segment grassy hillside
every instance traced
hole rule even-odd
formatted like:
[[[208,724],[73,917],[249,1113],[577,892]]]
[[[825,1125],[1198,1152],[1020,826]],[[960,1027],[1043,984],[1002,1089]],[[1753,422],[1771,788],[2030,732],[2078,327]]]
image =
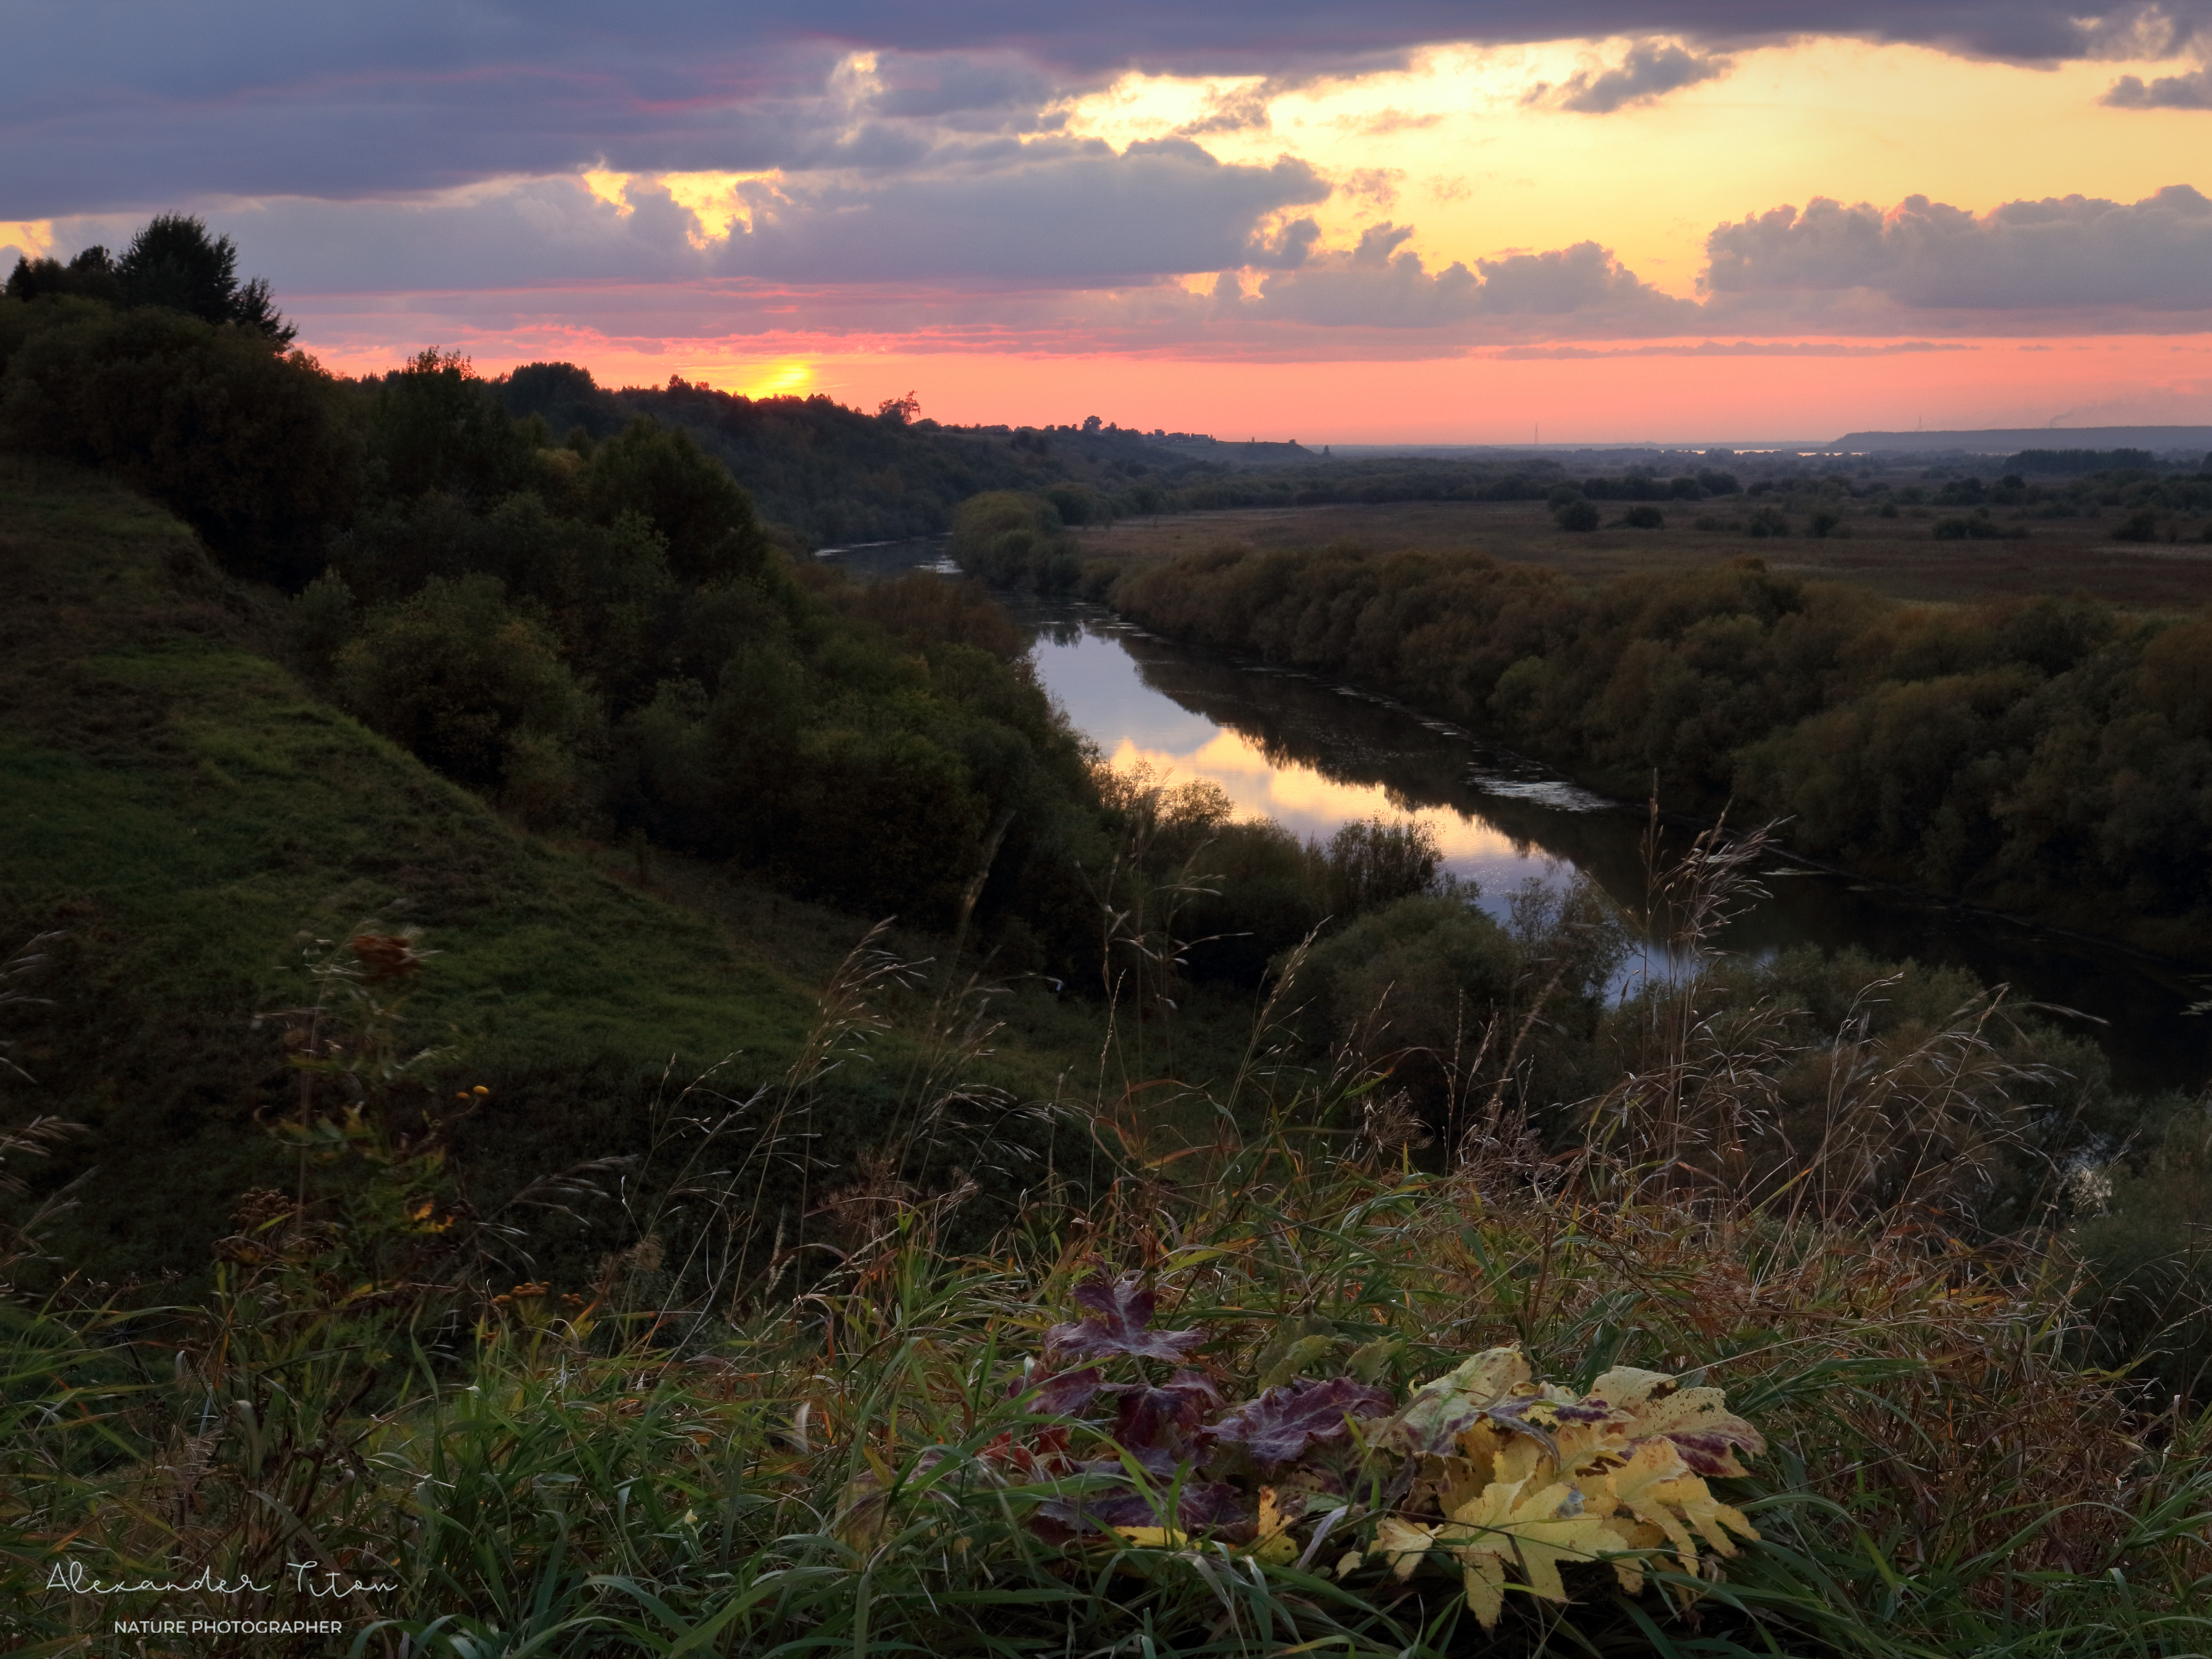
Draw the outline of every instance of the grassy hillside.
[[[63,930],[31,988],[51,1004],[13,1007],[5,1036],[35,1085],[10,1084],[9,1117],[48,1111],[85,1121],[93,1133],[44,1182],[92,1163],[102,1172],[58,1243],[64,1256],[98,1272],[199,1267],[231,1195],[274,1176],[274,1153],[252,1119],[284,1091],[286,1071],[276,1033],[251,1016],[305,999],[302,949],[315,934],[339,938],[364,919],[422,927],[435,957],[410,1007],[411,1038],[455,1048],[448,1074],[501,1085],[461,1142],[485,1182],[624,1146],[672,1056],[680,1074],[739,1052],[731,1079],[747,1083],[787,1060],[813,1018],[815,973],[862,932],[860,921],[781,901],[782,962],[726,923],[645,894],[586,849],[561,849],[516,830],[475,798],[309,695],[270,656],[258,603],[216,574],[188,530],[119,486],[58,464],[0,458],[0,939]],[[861,1120],[876,1076],[858,1070],[837,1081]]]

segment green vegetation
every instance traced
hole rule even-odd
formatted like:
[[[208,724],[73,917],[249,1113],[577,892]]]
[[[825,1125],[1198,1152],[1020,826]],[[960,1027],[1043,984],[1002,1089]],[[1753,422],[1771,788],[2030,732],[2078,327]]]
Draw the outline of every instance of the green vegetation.
[[[1358,681],[1553,760],[1620,794],[1656,787],[1672,804],[1788,817],[1793,845],[1937,892],[2185,951],[2212,925],[2212,708],[2195,679],[2212,653],[2212,621],[2134,617],[2090,601],[2041,598],[1969,609],[1905,607],[1854,587],[1777,574],[1753,560],[1693,573],[1626,576],[1594,586],[1474,555],[1376,554],[1349,546],[1304,554],[1229,546],[1199,556],[1099,568],[1085,582],[1144,625],[1207,647]]]
[[[124,258],[22,268],[0,311],[1,925],[30,943],[0,975],[0,1627],[12,1651],[64,1653],[145,1636],[144,1621],[344,1620],[357,1654],[1559,1654],[2139,1655],[2202,1651],[2212,1580],[2212,1267],[2182,1236],[2212,1207],[2201,1106],[2115,1097],[2097,1051],[1961,975],[1802,952],[1749,963],[1705,951],[1759,860],[1761,836],[1710,834],[1650,880],[1644,923],[1690,969],[1608,997],[1628,921],[1594,888],[1516,895],[1504,922],[1470,905],[1419,829],[1376,819],[1308,845],[1202,787],[1105,770],[1048,702],[983,591],[925,574],[863,588],[804,558],[717,456],[818,454],[776,485],[804,507],[885,456],[864,522],[932,465],[964,554],[999,579],[1103,593],[1192,637],[1362,678],[1621,776],[1654,767],[1674,793],[1796,801],[1847,854],[1967,885],[2069,879],[2090,900],[2200,914],[2212,622],[2148,623],[2081,600],[1933,613],[1742,565],[1593,586],[1468,556],[1221,553],[1132,567],[1084,556],[1097,527],[1165,498],[1133,457],[1196,443],[1112,429],[945,435],[896,398],[872,415],[705,392],[604,393],[559,365],[487,384],[441,352],[357,384],[283,353],[281,319],[197,222],[157,220]],[[1558,507],[1620,501],[1631,527],[1735,478],[1567,485]],[[326,1632],[253,1630],[199,1651],[327,1654]],[[1486,477],[1547,517],[1558,479]]]
[[[421,1014],[422,1042],[465,1042],[470,1071],[501,1080],[501,1133],[512,1134],[533,1115],[633,1107],[641,1081],[679,1051],[701,1066],[732,1051],[787,1053],[810,1018],[811,995],[710,927],[516,831],[472,797],[321,701],[263,653],[272,620],[223,581],[185,529],[132,494],[57,464],[9,460],[0,486],[5,603],[0,605],[0,762],[11,801],[0,914],[15,940],[59,929],[36,990],[56,1006],[16,1011],[15,1059],[39,1081],[28,1098],[94,1131],[53,1173],[99,1164],[115,1204],[76,1212],[65,1240],[69,1261],[109,1276],[199,1268],[211,1231],[236,1193],[267,1180],[270,1151],[253,1117],[284,1091],[282,1044],[251,1018],[298,1000],[301,929],[341,932],[374,915],[434,928],[449,959]],[[588,1129],[582,1123],[546,1126],[551,1143]]]
[[[1974,1152],[1911,1136],[1962,1119],[1936,1079],[1948,1052],[1996,1105],[1971,1027],[1926,1036],[1923,1064],[1876,1063],[1852,1036],[1801,1062],[1828,1072],[1827,1133],[1801,1147],[1804,1172],[1761,1201],[1727,1176],[1734,1146],[1770,1118],[1756,1077],[1709,1063],[1717,1022],[1731,1054],[1794,1047],[1760,1002],[1731,1015],[1693,978],[1644,1005],[1642,1067],[1584,1106],[1579,1150],[1547,1158],[1495,1086],[1512,1071],[1510,1032],[1467,1069],[1472,1111],[1444,1174],[1421,1173],[1377,1072],[1291,1064],[1271,1004],[1237,1076],[1193,1099],[1198,1140],[1163,1133],[1158,1103],[1113,1090],[1059,1108],[1089,1130],[1091,1182],[1036,1172],[1014,1224],[973,1256],[945,1245],[976,1182],[927,1192],[895,1174],[950,1125],[975,1040],[954,1038],[904,1098],[884,1164],[823,1193],[844,1239],[834,1267],[808,1273],[753,1199],[815,1079],[848,1054],[890,966],[856,956],[790,1072],[732,1107],[686,1094],[653,1145],[684,1200],[624,1205],[632,1241],[580,1276],[491,1288],[514,1229],[445,1206],[434,1161],[383,1136],[365,1007],[409,959],[385,940],[325,968],[330,1058],[302,1071],[310,1092],[366,1079],[365,1109],[315,1152],[367,1166],[343,1212],[263,1190],[240,1206],[208,1305],[126,1319],[95,1303],[13,1308],[0,1334],[0,1565],[19,1648],[58,1651],[123,1620],[328,1618],[307,1588],[343,1589],[354,1650],[434,1652],[1041,1655],[1135,1644],[1160,1654],[1260,1655],[1307,1643],[1349,1653],[2183,1654],[2204,1643],[2207,1419],[2154,1409],[2090,1363],[2063,1236],[1976,1251],[1945,1237],[1964,1186],[1889,1184],[1883,1166],[1960,1173]],[[329,1652],[326,1636],[279,1634],[253,1651]]]

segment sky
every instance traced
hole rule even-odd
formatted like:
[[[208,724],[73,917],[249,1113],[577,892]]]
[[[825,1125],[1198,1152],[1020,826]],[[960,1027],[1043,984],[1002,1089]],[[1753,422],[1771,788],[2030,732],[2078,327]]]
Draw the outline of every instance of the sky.
[[[2212,422],[2212,0],[2076,10],[2051,0],[1285,0],[1040,6],[1032,0],[659,0],[617,9],[562,0],[0,0],[0,261],[121,243],[154,211],[191,210],[234,238],[323,363],[348,374],[385,368],[431,343],[466,352],[487,374],[532,360],[580,362],[614,386],[685,379],[752,395],[820,392],[865,408],[909,391],[940,421],[1118,424],[1318,442],[1741,442],[1919,428]]]

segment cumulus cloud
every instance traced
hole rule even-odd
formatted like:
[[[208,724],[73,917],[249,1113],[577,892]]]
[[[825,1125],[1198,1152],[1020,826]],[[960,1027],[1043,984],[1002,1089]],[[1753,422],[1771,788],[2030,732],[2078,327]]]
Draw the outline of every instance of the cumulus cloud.
[[[1285,209],[1324,201],[1331,187],[1308,163],[1287,158],[1266,167],[1224,164],[1191,141],[1170,138],[1132,144],[1119,156],[1103,145],[1073,147],[1071,153],[1033,162],[1025,146],[1001,167],[883,184],[871,181],[789,184],[757,199],[750,230],[731,237],[719,260],[726,272],[783,279],[856,281],[969,279],[1087,285],[1239,265],[1249,256],[1261,221]],[[1291,249],[1304,233],[1285,232]]]
[[[726,190],[727,217],[710,226],[652,177],[630,179],[618,194],[597,195],[576,177],[512,180],[410,200],[343,203],[295,197],[233,204],[220,216],[255,272],[267,275],[281,294],[522,286],[591,281],[638,283],[718,276],[802,283],[963,283],[982,286],[1103,287],[1245,265],[1296,268],[1320,234],[1310,217],[1281,222],[1286,212],[1325,200],[1331,185],[1304,162],[1287,159],[1267,167],[1226,165],[1185,139],[1141,142],[1118,154],[1097,140],[1048,139],[970,146],[931,174],[887,180],[860,173],[738,179]],[[70,247],[128,236],[128,216],[63,221],[56,234]]]
[[[2212,110],[2212,67],[2178,76],[2155,77],[2147,84],[2142,78],[2132,75],[2120,77],[2100,100],[2108,106],[2139,110],[2159,109]]]
[[[1267,276],[1249,299],[1240,295],[1235,315],[1245,320],[1292,323],[1318,327],[1397,330],[1456,328],[1472,325],[1504,334],[1535,329],[1589,335],[1602,331],[1671,333],[1698,325],[1699,307],[1656,290],[1622,266],[1613,254],[1594,241],[1561,249],[1477,261],[1473,270],[1461,261],[1431,272],[1418,252],[1407,246],[1414,228],[1387,222],[1367,228],[1352,248],[1315,253],[1296,270]]]
[[[1732,59],[1720,56],[1700,56],[1675,41],[1645,40],[1631,44],[1620,66],[1594,73],[1581,70],[1557,88],[1540,84],[1524,101],[1578,113],[1604,114],[1626,106],[1650,104],[1671,92],[1723,76],[1733,68]]]
[[[1718,228],[1708,237],[1705,289],[1717,302],[1754,301],[1778,295],[1866,291],[1898,306],[1932,310],[2015,311],[2130,308],[2154,312],[2212,310],[2212,199],[2178,184],[2132,204],[2079,196],[2008,203],[1981,216],[1914,195],[1887,214],[1874,206],[1816,199],[1802,211],[1786,207]]]

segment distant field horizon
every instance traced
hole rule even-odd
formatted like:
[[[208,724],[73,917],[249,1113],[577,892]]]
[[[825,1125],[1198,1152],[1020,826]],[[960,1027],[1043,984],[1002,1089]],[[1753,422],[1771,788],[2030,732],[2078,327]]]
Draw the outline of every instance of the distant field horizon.
[[[2023,428],[1850,432],[1835,438],[1714,439],[1708,441],[1667,441],[1631,438],[1555,444],[1309,443],[1307,448],[1328,447],[1338,459],[1393,456],[1559,455],[1638,450],[1690,452],[1718,449],[1752,453],[1934,453],[2008,454],[2031,449],[2146,449],[2156,453],[2187,450],[2212,451],[2212,425],[2161,425],[2083,428]]]

